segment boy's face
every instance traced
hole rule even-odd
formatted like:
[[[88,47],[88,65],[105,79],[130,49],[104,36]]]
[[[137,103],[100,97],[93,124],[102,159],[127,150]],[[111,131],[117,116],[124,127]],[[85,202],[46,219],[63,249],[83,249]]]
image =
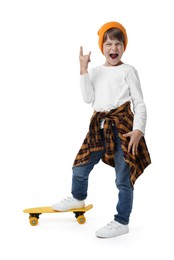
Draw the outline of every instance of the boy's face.
[[[107,39],[103,44],[103,53],[106,59],[105,65],[108,66],[115,66],[120,64],[120,61],[122,56],[124,52],[124,44],[118,40],[116,39],[112,40],[107,37]]]

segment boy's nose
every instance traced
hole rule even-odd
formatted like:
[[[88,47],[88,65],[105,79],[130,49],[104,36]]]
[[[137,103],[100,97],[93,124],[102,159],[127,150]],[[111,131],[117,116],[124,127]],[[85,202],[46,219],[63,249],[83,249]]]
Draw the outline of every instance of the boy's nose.
[[[112,48],[113,51],[117,51],[118,50],[116,45],[113,45]]]

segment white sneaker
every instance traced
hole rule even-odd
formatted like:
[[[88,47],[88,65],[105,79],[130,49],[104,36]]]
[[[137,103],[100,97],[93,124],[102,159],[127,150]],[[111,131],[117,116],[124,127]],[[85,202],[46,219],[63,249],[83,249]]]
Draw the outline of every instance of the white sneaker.
[[[100,238],[110,238],[119,236],[125,234],[129,232],[129,228],[128,225],[124,225],[116,221],[112,221],[109,223],[108,224],[97,231],[96,232],[96,236]]]
[[[59,202],[52,205],[52,207],[54,210],[61,211],[66,211],[72,209],[82,208],[85,207],[85,203],[84,200],[78,200],[72,197],[67,197],[67,198],[62,200]]]

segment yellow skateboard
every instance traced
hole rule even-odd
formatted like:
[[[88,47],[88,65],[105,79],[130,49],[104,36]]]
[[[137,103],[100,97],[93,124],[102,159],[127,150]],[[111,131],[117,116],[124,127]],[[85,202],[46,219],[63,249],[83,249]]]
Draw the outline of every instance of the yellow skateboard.
[[[38,224],[39,216],[43,213],[58,213],[69,212],[73,212],[75,215],[79,224],[84,224],[86,221],[86,217],[85,219],[84,213],[92,208],[93,206],[94,205],[90,204],[89,205],[83,208],[73,209],[65,211],[56,211],[54,210],[50,207],[44,207],[32,208],[26,209],[22,212],[27,213],[29,213],[29,221],[32,226],[36,226]]]

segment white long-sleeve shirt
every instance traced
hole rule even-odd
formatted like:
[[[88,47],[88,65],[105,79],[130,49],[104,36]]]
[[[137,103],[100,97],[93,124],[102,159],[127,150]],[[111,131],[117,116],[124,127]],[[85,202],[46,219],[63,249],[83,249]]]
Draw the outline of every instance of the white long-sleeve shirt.
[[[102,65],[94,68],[89,71],[89,73],[80,76],[80,85],[82,93],[83,98],[86,103],[91,103],[95,111],[100,112],[107,112],[120,106],[124,103],[128,101],[132,101],[134,115],[133,130],[137,129],[145,134],[146,118],[146,107],[143,100],[143,96],[139,79],[138,74],[134,67],[127,64],[121,64],[123,65],[114,66],[110,67]]]

